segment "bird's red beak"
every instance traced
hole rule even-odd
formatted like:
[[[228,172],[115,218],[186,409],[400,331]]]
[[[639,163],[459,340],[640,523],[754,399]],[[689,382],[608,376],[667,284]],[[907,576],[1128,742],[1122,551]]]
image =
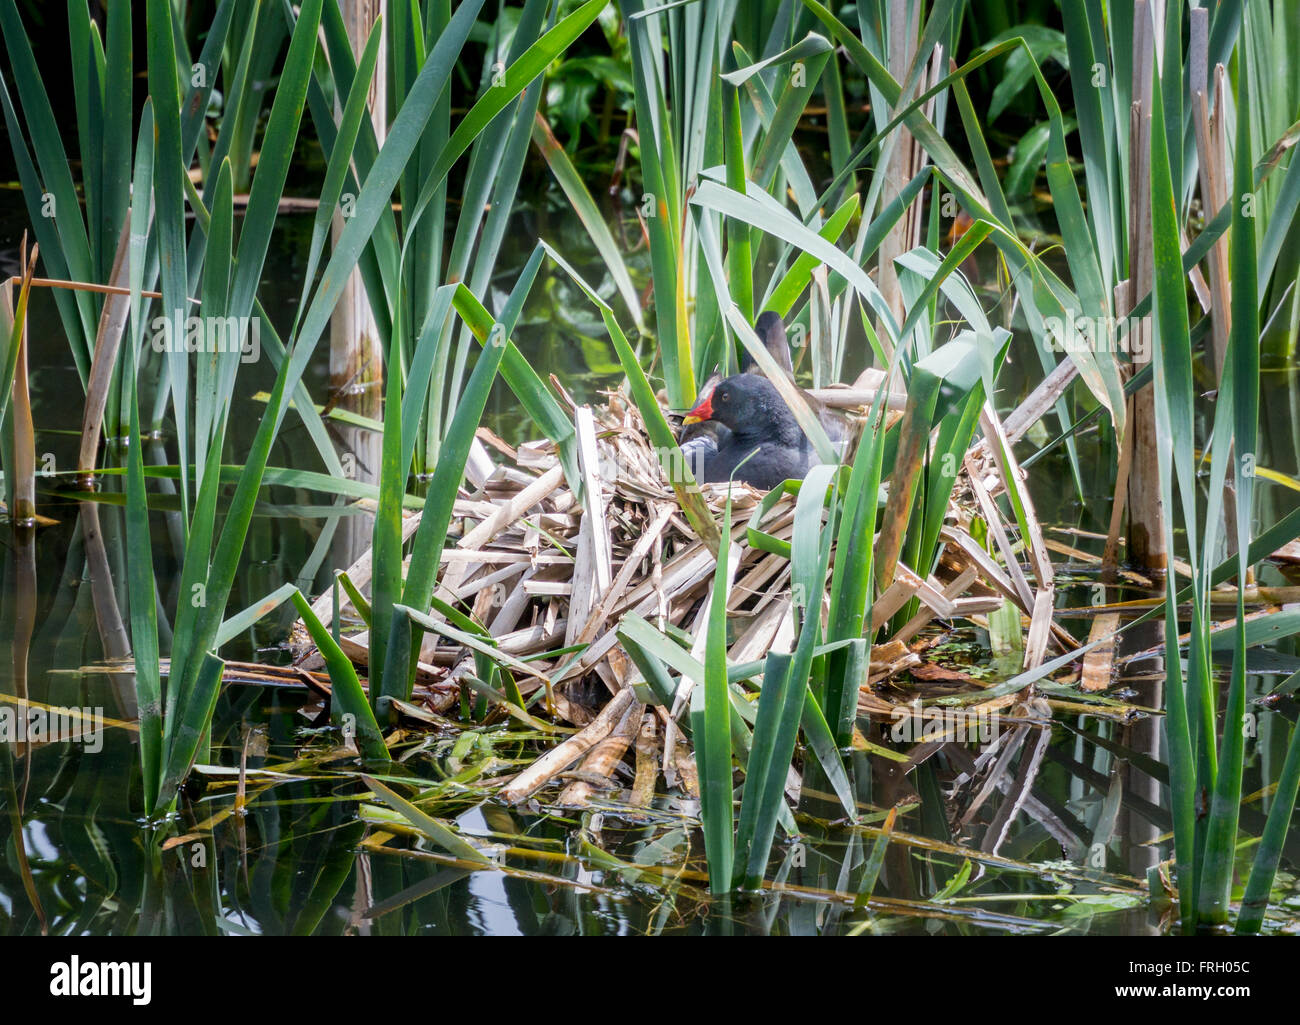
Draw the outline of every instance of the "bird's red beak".
[[[711,403],[712,392],[707,396],[685,415],[683,419],[683,424],[686,425],[697,423],[709,420],[713,418],[713,411]]]

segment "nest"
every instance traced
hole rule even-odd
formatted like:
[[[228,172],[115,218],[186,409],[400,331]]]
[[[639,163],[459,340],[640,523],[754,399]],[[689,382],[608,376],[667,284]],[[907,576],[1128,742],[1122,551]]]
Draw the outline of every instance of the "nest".
[[[636,407],[620,389],[600,408],[572,405],[584,494],[580,498],[567,484],[554,444],[534,441],[514,448],[484,429],[478,441],[504,459],[488,472],[482,458],[468,470],[445,546],[436,597],[466,612],[492,636],[487,655],[496,656],[528,710],[499,707],[490,714],[543,719],[570,735],[506,782],[500,796],[510,803],[525,801],[563,773],[568,782],[555,803],[578,807],[609,786],[631,748],[636,766],[628,803],[648,805],[661,772],[667,786],[698,796],[693,756],[678,727],[686,686],[670,708],[656,701],[618,637],[621,623],[633,614],[675,638],[702,663],[716,556],[690,526],[661,468]],[[859,722],[898,723],[902,715],[924,716],[916,697],[961,694],[970,714],[1027,704],[1027,692],[980,696],[987,683],[925,658],[946,623],[988,625],[985,616],[1009,603],[1021,614],[1026,666],[1041,663],[1050,644],[1069,652],[1078,643],[1052,621],[1051,580],[1031,586],[1014,556],[994,501],[1007,469],[981,441],[966,455],[942,531],[943,550],[934,573],[923,575],[900,561],[870,610],[871,636],[893,621],[894,633],[873,646],[858,694]],[[758,513],[763,534],[787,542],[793,534],[795,495],[785,493],[761,509],[764,493],[738,483],[731,486],[733,579],[727,599],[729,662],[758,662],[772,650],[789,651],[796,638],[788,557],[750,544],[750,528]],[[451,628],[446,635],[427,634],[420,656],[414,701],[400,709],[410,719],[434,722],[457,704],[484,656]],[[369,639],[363,631],[342,634],[342,648],[365,673]],[[975,517],[989,524],[990,547],[1008,545],[1001,561],[971,535]],[[727,496],[726,485],[702,485],[702,495],[718,519]],[[359,589],[370,581],[368,552],[346,572]],[[333,614],[331,593],[319,597],[316,611],[326,620]],[[419,514],[405,519],[404,537],[414,534]],[[899,613],[915,600],[915,612],[898,628]],[[855,743],[876,746],[855,729]]]

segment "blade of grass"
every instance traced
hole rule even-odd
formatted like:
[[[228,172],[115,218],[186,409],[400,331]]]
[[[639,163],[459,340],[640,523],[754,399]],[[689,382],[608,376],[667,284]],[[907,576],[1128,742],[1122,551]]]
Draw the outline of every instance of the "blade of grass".
[[[692,705],[693,734],[700,781],[701,814],[711,892],[724,893],[732,888],[732,871],[735,855],[731,719],[727,677],[726,606],[731,580],[729,569],[735,545],[722,544],[718,552],[706,631],[703,701]],[[731,505],[729,493],[723,512],[722,538],[730,538]]]
[[[361,755],[368,760],[386,762],[390,760],[388,749],[351,661],[343,652],[326,627],[313,613],[310,604],[295,587],[291,596],[293,603],[325,662],[331,682],[331,721],[354,735]]]
[[[565,151],[560,145],[543,115],[537,113],[532,132],[532,139],[589,235],[613,280],[639,333],[645,333],[646,329],[638,296],[622,256],[605,220],[580,175]]]
[[[464,839],[443,822],[428,815],[377,780],[363,773],[360,778],[380,800],[399,813],[421,832],[431,839],[447,852],[460,860],[487,867],[493,864],[492,860],[475,846]]]
[[[1164,517],[1167,551],[1174,552],[1174,483],[1176,477],[1190,551],[1197,552],[1195,469],[1191,452],[1194,436],[1193,388],[1185,279],[1182,264],[1159,81],[1153,89],[1152,146],[1152,210],[1155,265],[1154,283],[1154,387],[1158,434],[1171,443],[1158,447],[1161,498],[1167,513]],[[1193,803],[1197,789],[1187,693],[1179,658],[1167,658],[1166,663],[1166,732],[1170,747],[1170,775],[1179,897],[1184,931],[1194,928],[1198,902],[1194,863],[1195,812]],[[1175,574],[1167,573],[1165,628],[1167,651],[1176,650],[1178,633]],[[1199,581],[1194,581],[1194,606],[1200,597]]]
[[[127,578],[132,599],[129,610],[137,701],[140,718],[140,744],[145,813],[151,815],[158,809],[162,771],[162,696],[156,593],[142,450],[142,437],[137,394],[138,346],[133,341],[125,346],[122,406],[128,414],[126,550]],[[136,148],[134,194],[143,198],[131,207],[131,241],[129,250],[131,298],[131,339],[139,338],[142,277],[144,273],[144,239],[148,236],[151,213],[148,199],[153,178],[153,141],[152,102],[147,100],[141,115],[141,128]]]
[[[1235,492],[1238,564],[1238,580],[1244,585],[1247,579],[1254,476],[1250,471],[1257,457],[1259,381],[1259,336],[1256,238],[1253,217],[1247,215],[1247,205],[1254,197],[1243,186],[1251,183],[1251,134],[1249,118],[1240,115],[1250,109],[1251,94],[1248,74],[1240,77],[1234,179],[1237,183],[1230,248],[1231,272],[1231,332],[1222,388],[1230,395],[1230,406],[1216,407],[1215,443],[1228,433],[1218,413],[1232,413],[1230,438],[1236,454]],[[1224,726],[1206,836],[1197,914],[1202,923],[1223,924],[1228,920],[1236,848],[1245,754],[1246,654],[1244,587],[1237,587],[1236,634],[1230,688],[1224,711]],[[1218,524],[1222,487],[1211,490],[1206,524]],[[1228,459],[1215,458],[1218,473],[1222,473]]]

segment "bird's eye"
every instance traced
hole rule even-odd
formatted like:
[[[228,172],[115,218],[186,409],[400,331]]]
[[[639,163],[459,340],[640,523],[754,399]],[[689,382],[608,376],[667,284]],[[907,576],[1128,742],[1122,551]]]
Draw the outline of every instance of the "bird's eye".
[[[726,403],[725,402],[729,401],[729,394],[726,392],[722,392],[719,396],[719,401]]]

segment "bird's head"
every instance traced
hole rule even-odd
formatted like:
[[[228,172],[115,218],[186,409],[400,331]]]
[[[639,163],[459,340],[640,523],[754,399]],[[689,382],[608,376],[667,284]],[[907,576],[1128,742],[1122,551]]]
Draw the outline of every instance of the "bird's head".
[[[793,418],[772,383],[764,376],[753,374],[738,374],[721,381],[683,418],[686,425],[708,421],[720,423],[739,435],[770,435],[788,419],[793,425]]]

